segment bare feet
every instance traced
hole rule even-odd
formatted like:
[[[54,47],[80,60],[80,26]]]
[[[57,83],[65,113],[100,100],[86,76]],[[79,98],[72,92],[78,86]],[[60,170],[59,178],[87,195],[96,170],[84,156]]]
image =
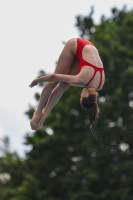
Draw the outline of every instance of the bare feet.
[[[42,113],[37,113],[35,112],[30,122],[31,128],[32,130],[36,130],[37,129],[39,120],[41,119]]]
[[[44,113],[43,112],[39,122],[38,123],[36,130],[40,129],[43,125],[44,121],[45,121],[46,117]]]

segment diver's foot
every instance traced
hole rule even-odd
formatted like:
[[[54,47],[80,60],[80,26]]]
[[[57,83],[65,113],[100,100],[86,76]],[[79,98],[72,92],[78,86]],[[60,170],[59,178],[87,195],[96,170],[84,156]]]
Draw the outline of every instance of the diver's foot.
[[[36,130],[41,129],[43,125],[46,118],[45,114],[42,114],[42,115],[39,122],[38,123]]]
[[[30,125],[32,130],[36,130],[37,126],[38,128],[38,123],[41,118],[42,114],[43,113],[38,113],[34,112],[34,114],[30,122]]]

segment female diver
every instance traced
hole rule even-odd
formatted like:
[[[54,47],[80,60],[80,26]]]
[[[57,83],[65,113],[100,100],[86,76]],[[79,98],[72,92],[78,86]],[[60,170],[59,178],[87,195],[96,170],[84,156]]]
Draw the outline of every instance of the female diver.
[[[82,108],[87,109],[93,109],[93,117],[92,124],[98,117],[99,109],[97,101],[98,95],[98,91],[102,89],[105,81],[105,77],[103,65],[97,49],[90,41],[79,38],[73,38],[68,40],[63,49],[59,57],[57,65],[55,70],[53,74],[48,75],[37,78],[33,80],[29,86],[31,88],[38,84],[38,82],[47,82],[41,94],[38,107],[33,116],[30,122],[31,128],[33,130],[37,130],[41,128],[46,118],[52,109],[58,101],[62,95],[65,90],[71,86],[84,87],[81,93],[80,102]]]

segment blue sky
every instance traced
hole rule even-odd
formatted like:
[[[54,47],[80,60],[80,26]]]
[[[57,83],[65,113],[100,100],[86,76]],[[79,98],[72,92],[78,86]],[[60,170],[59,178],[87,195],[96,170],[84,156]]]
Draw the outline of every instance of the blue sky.
[[[6,135],[10,136],[11,144],[11,150],[15,150],[22,156],[24,155],[25,147],[23,144],[25,134],[28,132],[32,134],[34,132],[30,129],[29,120],[24,113],[29,107],[29,103],[37,107],[37,103],[34,99],[34,94],[36,91],[41,92],[40,87],[35,87],[31,89],[28,86],[31,82],[38,74],[39,70],[43,69],[47,73],[52,73],[55,67],[55,63],[63,47],[62,41],[66,41],[73,37],[79,37],[79,33],[75,26],[76,21],[75,17],[80,14],[85,16],[89,14],[91,6],[94,6],[94,19],[96,23],[99,23],[101,15],[110,16],[111,12],[110,11],[114,6],[120,9],[126,4],[128,10],[133,8],[133,2],[124,0],[119,1],[113,0],[109,1],[105,0],[63,0],[65,1],[59,0],[37,0],[1,0],[0,3],[0,65],[1,72],[0,83],[1,98],[0,103],[0,138]]]

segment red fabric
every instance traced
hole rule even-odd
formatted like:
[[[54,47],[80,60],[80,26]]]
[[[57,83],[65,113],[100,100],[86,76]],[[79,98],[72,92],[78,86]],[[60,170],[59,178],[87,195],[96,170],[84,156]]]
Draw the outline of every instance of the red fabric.
[[[88,66],[93,68],[94,70],[94,74],[87,84],[84,86],[88,86],[93,79],[94,79],[96,72],[98,72],[99,70],[100,74],[100,81],[99,85],[97,89],[99,88],[102,82],[102,73],[104,69],[105,68],[100,68],[96,66],[95,66],[90,63],[86,61],[82,58],[82,51],[85,45],[89,45],[87,44],[94,46],[94,44],[87,40],[84,40],[80,38],[77,38],[77,47],[76,56],[79,60],[80,63],[78,69],[78,73],[80,73],[82,67],[84,66]]]

